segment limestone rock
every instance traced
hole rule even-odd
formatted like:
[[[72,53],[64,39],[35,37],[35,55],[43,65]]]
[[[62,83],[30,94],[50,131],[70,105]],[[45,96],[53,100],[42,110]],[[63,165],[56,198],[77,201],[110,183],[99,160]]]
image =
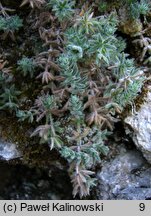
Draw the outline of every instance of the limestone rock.
[[[0,159],[3,160],[8,160],[6,161],[11,160],[22,156],[21,155],[21,154],[17,148],[16,144],[12,143],[6,142],[0,139]]]
[[[99,185],[97,189],[97,199],[102,200],[140,200],[151,199],[151,170],[150,166],[142,156],[140,152],[136,150],[129,150],[124,153],[125,152],[122,152],[117,156],[104,164],[102,169],[97,175]]]
[[[126,126],[126,130],[131,136],[134,142],[137,147],[143,154],[143,155],[151,165],[151,92],[148,92],[147,99],[146,97],[146,102],[143,104],[138,112],[133,114],[134,115],[128,116],[125,120]]]

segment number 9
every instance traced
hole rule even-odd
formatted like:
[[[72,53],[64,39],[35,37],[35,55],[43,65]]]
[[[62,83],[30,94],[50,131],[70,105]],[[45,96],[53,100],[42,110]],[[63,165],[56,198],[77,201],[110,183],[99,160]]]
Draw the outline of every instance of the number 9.
[[[139,205],[140,209],[140,211],[144,211],[145,209],[145,204],[144,203],[140,203]]]

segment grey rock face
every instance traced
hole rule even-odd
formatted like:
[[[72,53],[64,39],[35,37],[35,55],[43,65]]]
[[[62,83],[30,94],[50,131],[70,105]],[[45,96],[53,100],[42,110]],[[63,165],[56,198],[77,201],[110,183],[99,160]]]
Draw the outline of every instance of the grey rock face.
[[[17,149],[16,145],[14,143],[10,143],[4,142],[4,141],[0,139],[0,159],[3,160],[8,160],[6,161],[11,160],[17,158],[21,156],[21,154]]]
[[[98,174],[97,176],[99,180],[99,185],[97,193],[98,197],[98,199],[107,200],[118,200],[122,199],[127,200],[140,200],[151,199],[151,167],[148,165],[146,165],[146,160],[142,157],[141,153],[137,151],[132,150],[119,155],[114,159],[109,162],[106,162],[103,166],[102,170]]]
[[[151,92],[148,92],[148,97],[147,95],[146,101],[142,106],[140,110],[136,113],[135,113],[131,116],[130,116],[125,119],[125,123],[132,128],[129,130],[128,128],[127,132],[131,134],[133,140],[138,149],[142,152],[144,156],[151,165]]]

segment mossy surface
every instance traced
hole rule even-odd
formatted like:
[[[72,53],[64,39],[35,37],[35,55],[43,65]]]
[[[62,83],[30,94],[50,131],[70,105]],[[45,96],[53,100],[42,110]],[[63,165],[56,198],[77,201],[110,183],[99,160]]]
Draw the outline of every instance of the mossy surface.
[[[21,151],[22,157],[11,161],[10,163],[14,164],[19,163],[26,165],[30,167],[37,167],[45,169],[51,169],[51,167],[56,167],[60,169],[64,169],[67,165],[66,163],[55,150],[51,152],[49,147],[45,144],[39,144],[39,140],[38,138],[36,139],[30,138],[31,131],[32,129],[30,125],[25,123],[19,123],[17,119],[13,117],[8,114],[1,112],[0,115],[0,133],[1,139],[7,142],[14,143],[17,147],[19,151]]]

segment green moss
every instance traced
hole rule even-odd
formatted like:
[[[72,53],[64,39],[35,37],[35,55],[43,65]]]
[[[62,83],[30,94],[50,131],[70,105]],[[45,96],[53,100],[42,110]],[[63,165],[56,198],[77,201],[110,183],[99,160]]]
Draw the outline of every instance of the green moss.
[[[135,110],[136,112],[139,111],[139,110],[144,103],[145,103],[147,95],[149,91],[147,82],[143,87],[140,94],[135,98],[134,102],[133,102],[135,106]],[[132,107],[131,105],[127,105],[123,111],[121,115],[121,118],[124,119],[128,116],[132,114]]]
[[[30,137],[31,129],[31,125],[23,123],[17,122],[19,121],[15,118],[9,115],[9,113],[6,115],[5,113],[1,113],[0,116],[0,126],[1,124],[0,131],[1,139],[7,142],[11,142],[16,144],[18,149],[21,151],[22,155],[21,161],[19,162],[17,158],[14,163],[21,163],[32,167],[37,167],[45,169],[49,168],[52,166],[59,166],[59,160],[63,167],[67,165],[64,160],[60,158],[59,154],[55,151],[51,152],[50,151],[49,147],[46,145],[39,145],[39,139],[31,139]]]

